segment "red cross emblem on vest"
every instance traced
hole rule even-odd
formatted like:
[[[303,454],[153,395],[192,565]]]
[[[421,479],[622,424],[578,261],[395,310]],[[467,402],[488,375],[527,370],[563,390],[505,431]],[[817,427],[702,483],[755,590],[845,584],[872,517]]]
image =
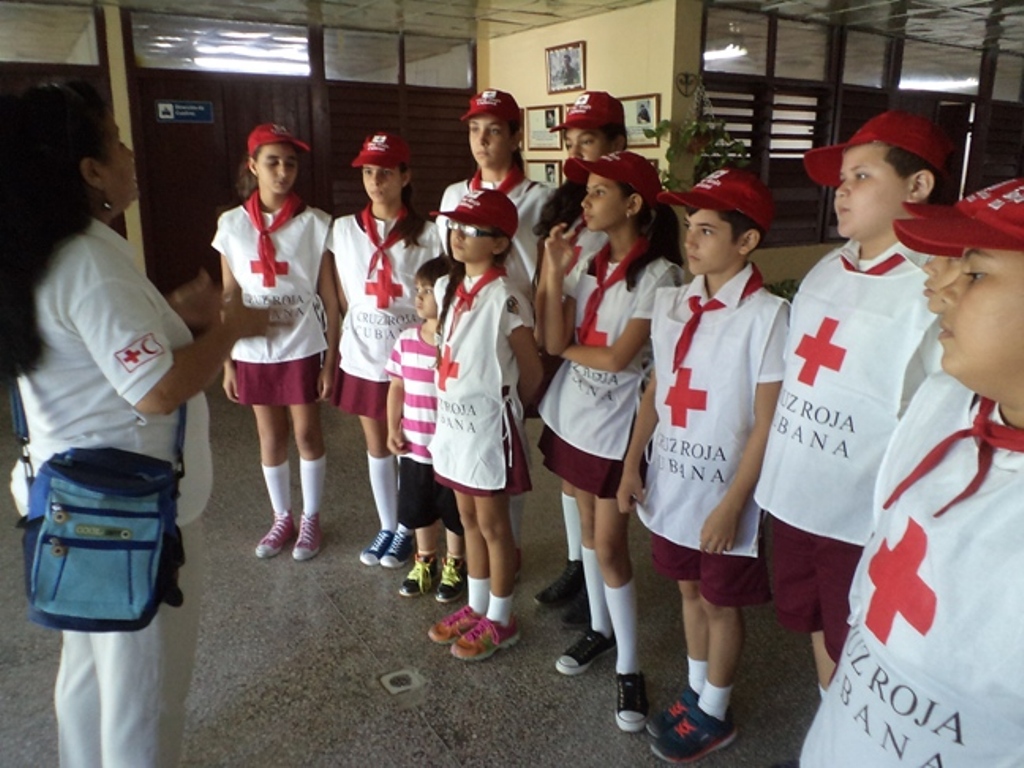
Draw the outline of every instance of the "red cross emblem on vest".
[[[376,295],[377,309],[383,309],[389,306],[393,298],[401,297],[403,293],[403,289],[400,283],[393,282],[389,273],[383,269],[377,270],[377,279],[374,281],[369,281],[365,283],[365,289],[366,295]]]
[[[805,334],[796,348],[795,355],[804,358],[805,362],[797,378],[801,382],[810,386],[814,385],[819,370],[823,367],[836,371],[840,370],[847,350],[830,342],[838,327],[839,321],[832,318],[824,317],[816,335],[812,336]]]
[[[677,370],[675,384],[670,389],[664,402],[671,408],[671,421],[674,426],[686,428],[689,410],[697,410],[704,411],[707,407],[707,391],[691,388],[690,383],[692,372],[690,368],[683,367]]]
[[[459,372],[459,363],[455,362],[451,355],[451,347],[446,344],[438,368],[438,389],[445,392],[448,378],[458,378]]]
[[[249,262],[252,274],[263,274],[263,287],[272,287],[276,286],[276,275],[287,275],[289,272],[289,264],[286,262],[273,261],[271,270],[265,270],[263,263],[259,260],[253,260]]]
[[[864,623],[881,642],[886,643],[897,613],[922,635],[926,635],[934,619],[937,602],[935,593],[918,575],[917,571],[924,559],[927,548],[927,536],[919,524],[911,518],[901,541],[892,550],[885,541],[872,558],[868,568],[868,573],[875,587]]]

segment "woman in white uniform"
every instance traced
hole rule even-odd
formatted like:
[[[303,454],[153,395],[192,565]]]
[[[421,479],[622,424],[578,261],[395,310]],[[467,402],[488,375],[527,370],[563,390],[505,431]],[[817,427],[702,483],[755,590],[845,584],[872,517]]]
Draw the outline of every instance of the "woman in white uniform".
[[[61,766],[175,766],[179,761],[186,697],[195,657],[201,588],[202,537],[198,520],[211,492],[211,471],[207,408],[202,389],[211,381],[237,339],[265,333],[267,313],[245,308],[237,295],[224,304],[223,313],[195,342],[183,320],[135,266],[131,246],[109,226],[137,197],[133,154],[121,141],[111,113],[91,85],[42,86],[0,101],[0,136],[12,151],[0,183],[0,371],[5,382],[18,381],[28,421],[32,464],[37,468],[53,454],[74,447],[114,447],[172,461],[179,405],[188,402],[183,450],[186,473],[181,482],[177,513],[187,559],[178,576],[185,602],[177,609],[163,604],[151,624],[138,632],[65,632],[55,698]],[[11,488],[21,515],[27,512],[27,482],[16,466]]]

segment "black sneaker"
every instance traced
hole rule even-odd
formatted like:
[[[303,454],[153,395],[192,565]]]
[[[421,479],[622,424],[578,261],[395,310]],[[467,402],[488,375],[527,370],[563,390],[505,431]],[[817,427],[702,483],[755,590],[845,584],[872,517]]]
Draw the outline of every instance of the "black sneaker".
[[[450,555],[445,558],[441,574],[441,580],[435,596],[437,601],[441,603],[448,603],[459,599],[464,594],[466,587],[466,566],[464,558],[456,558]]]
[[[627,732],[639,732],[644,730],[645,724],[649,709],[644,677],[642,673],[617,674],[617,705],[616,720],[620,729]]]
[[[593,629],[588,629],[585,634],[562,655],[556,662],[556,669],[562,674],[572,676],[581,674],[587,670],[594,660],[606,652],[616,647],[615,637],[607,637]]]
[[[436,582],[439,570],[436,557],[423,558],[419,555],[416,555],[413,567],[399,588],[399,595],[406,597],[414,597],[429,593]]]
[[[563,603],[572,598],[583,588],[584,582],[583,564],[578,560],[569,560],[565,568],[555,581],[534,596],[535,601],[543,605],[557,605]]]
[[[572,600],[563,612],[561,616],[561,621],[564,628],[573,629],[585,630],[590,627],[591,617],[588,593],[585,584]]]

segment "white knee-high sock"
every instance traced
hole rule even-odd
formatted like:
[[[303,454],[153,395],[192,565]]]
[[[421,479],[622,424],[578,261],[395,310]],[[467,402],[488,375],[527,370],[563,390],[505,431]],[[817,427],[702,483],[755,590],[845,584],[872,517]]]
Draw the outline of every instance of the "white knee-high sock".
[[[617,674],[632,674],[640,671],[637,650],[637,611],[635,582],[631,579],[628,583],[616,589],[605,584],[604,589],[612,625],[615,631],[617,646],[617,655],[616,670]]]
[[[564,522],[566,533],[568,553],[567,559],[571,561],[581,561],[582,536],[580,516],[577,502],[574,496],[563,493],[561,498]]]
[[[303,517],[312,517],[319,514],[323,492],[326,466],[326,454],[318,459],[312,460],[300,459],[300,476],[303,499]]]
[[[377,458],[367,454],[370,483],[380,522],[380,529],[395,532],[397,524],[397,485],[398,479],[397,462],[393,456]]]
[[[483,616],[487,614],[490,601],[490,578],[480,579],[471,577],[467,577],[468,604],[473,611],[479,615]]]
[[[489,603],[487,613],[487,618],[493,622],[503,626],[508,625],[512,615],[512,610],[513,596],[499,597],[492,594],[489,597]]]
[[[707,682],[699,698],[699,708],[707,714],[720,720],[724,720],[730,703],[733,686],[719,687]]]
[[[287,460],[278,466],[262,466],[264,476],[274,515],[280,517],[288,515],[291,510],[290,475],[290,466]]]
[[[510,497],[509,502],[510,523],[516,548],[521,548],[521,530],[525,507],[525,494],[520,494]]]
[[[585,581],[587,589],[591,616],[591,628],[607,637],[611,637],[614,632],[605,596],[604,583],[595,549],[581,547],[581,557],[583,564]]]
[[[706,683],[707,676],[708,662],[694,659],[688,656],[687,658],[688,668],[688,684],[691,689],[700,696]]]

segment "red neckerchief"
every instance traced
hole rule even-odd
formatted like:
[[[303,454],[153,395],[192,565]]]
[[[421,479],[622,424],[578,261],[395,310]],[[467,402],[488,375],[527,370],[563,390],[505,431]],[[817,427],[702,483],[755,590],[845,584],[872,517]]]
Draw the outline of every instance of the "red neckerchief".
[[[717,298],[710,299],[702,305],[700,296],[693,295],[688,300],[691,315],[685,324],[676,345],[673,360],[673,370],[679,370],[688,352],[702,316],[704,313],[725,308],[725,304]],[[762,288],[764,284],[762,276],[757,266],[752,264],[752,273],[748,279],[741,293],[740,301]]]
[[[974,494],[981,486],[993,462],[993,453],[996,448],[1024,453],[1024,431],[992,422],[990,418],[995,406],[995,402],[987,398],[981,398],[978,412],[971,427],[954,432],[934,447],[905,479],[898,485],[882,508],[887,509],[898,500],[903,493],[922,477],[938,465],[956,442],[961,439],[974,438],[978,441],[978,468],[974,477],[963,491],[933,515],[938,517],[947,511],[950,507]]]
[[[471,289],[467,290],[462,282],[457,286],[454,305],[452,312],[452,319],[451,328],[446,336],[450,339],[462,314],[472,309],[475,298],[485,286],[506,275],[504,267],[492,266],[478,279]]]
[[[395,220],[394,226],[383,242],[381,242],[372,213],[372,202],[360,214],[362,224],[365,232],[375,250],[370,262],[367,274],[366,295],[376,294],[377,308],[382,310],[390,305],[393,295],[390,291],[393,285],[392,268],[387,251],[403,237],[398,231],[398,224],[407,216],[407,209],[403,206],[400,210]],[[373,276],[379,266],[382,273],[376,288],[371,290],[374,285]],[[401,290],[398,285],[399,295]]]
[[[612,277],[607,279],[610,263],[611,244],[607,243],[594,258],[595,275],[597,286],[587,299],[582,321],[577,331],[578,342],[585,345],[591,344],[589,340],[596,328],[598,310],[608,289],[624,279],[630,265],[648,251],[649,243],[645,237],[640,236],[626,255],[618,265]]]
[[[514,162],[509,169],[505,177],[494,189],[506,195],[526,178],[522,170]],[[482,183],[481,171],[478,168],[474,175],[469,182],[469,189],[475,191],[483,188]]]
[[[289,193],[284,203],[274,217],[269,227],[265,224],[260,204],[259,191],[255,190],[243,206],[252,224],[259,231],[258,244],[258,260],[250,262],[253,273],[262,273],[264,287],[274,287],[276,283],[276,275],[288,275],[288,262],[276,262],[276,248],[270,235],[290,221],[303,205],[301,198],[294,192]]]
[[[841,261],[845,269],[849,271],[872,276],[878,276],[886,274],[902,264],[906,259],[902,254],[895,254],[864,271],[859,270],[857,266],[848,261],[845,256],[841,256]]]
[[[575,244],[581,233],[586,227],[585,221],[581,219],[572,231],[567,239],[573,250],[573,255],[571,261],[564,272],[567,276],[578,262],[582,247]]]

